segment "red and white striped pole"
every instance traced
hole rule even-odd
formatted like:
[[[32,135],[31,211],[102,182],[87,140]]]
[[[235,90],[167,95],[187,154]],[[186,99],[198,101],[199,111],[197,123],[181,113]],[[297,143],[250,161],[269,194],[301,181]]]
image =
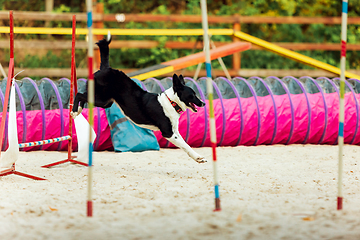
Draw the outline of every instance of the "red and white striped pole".
[[[5,131],[5,122],[7,111],[8,102],[9,98],[11,85],[14,74],[14,35],[13,24],[14,26],[13,19],[13,13],[11,10],[9,13],[9,17],[10,37],[10,57],[7,82],[5,93],[4,104],[0,126],[0,155],[3,142],[3,139],[5,135],[4,129]]]
[[[341,51],[340,68],[341,72],[340,77],[340,86],[339,117],[339,121],[338,144],[339,149],[338,164],[338,189],[337,206],[337,210],[341,210],[343,207],[343,191],[342,187],[343,183],[343,156],[344,134],[344,104],[345,82],[346,55],[347,30],[347,22],[348,4],[348,0],[343,0],[342,5],[342,11],[341,34]]]
[[[212,150],[213,162],[214,180],[215,202],[215,207],[214,211],[221,211],[220,202],[219,183],[217,169],[217,164],[216,145],[217,147],[216,129],[213,102],[213,91],[211,71],[211,67],[210,48],[209,44],[208,25],[207,9],[206,0],[201,0],[202,24],[204,32],[203,36],[205,56],[205,63],[207,80],[206,81],[208,96],[209,105],[210,125],[210,137]]]
[[[73,110],[74,92],[75,94],[76,96],[77,89],[74,91],[75,82],[77,81],[76,76],[75,55],[75,50],[76,30],[76,15],[73,15],[72,20],[72,41],[71,62],[71,74],[70,89],[69,110],[69,134],[72,138],[73,135],[72,130],[73,125],[73,121],[71,116],[72,108]],[[72,159],[72,147],[73,139],[71,138],[68,142],[68,160]]]
[[[92,141],[93,137],[92,131],[94,123],[93,118],[94,96],[94,90],[93,67],[93,57],[94,55],[93,44],[92,23],[93,25],[92,16],[92,0],[86,0],[87,14],[88,41],[88,87],[87,91],[88,93],[88,97],[89,119],[89,152],[88,167],[88,171],[87,206],[87,216],[92,218],[93,212],[92,189],[93,173],[92,164],[93,158],[92,160],[93,145]]]

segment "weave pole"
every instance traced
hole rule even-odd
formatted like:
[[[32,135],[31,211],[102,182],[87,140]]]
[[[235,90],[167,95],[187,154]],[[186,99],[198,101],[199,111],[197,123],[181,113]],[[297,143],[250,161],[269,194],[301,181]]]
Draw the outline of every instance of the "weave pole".
[[[217,165],[216,144],[217,146],[216,130],[214,114],[213,99],[213,91],[211,71],[211,67],[210,48],[209,43],[208,26],[207,7],[206,0],[201,0],[201,5],[202,25],[204,33],[203,36],[205,55],[205,59],[206,75],[207,77],[206,81],[208,96],[209,105],[210,125],[210,136],[212,151],[213,162],[214,180],[215,202],[215,207],[214,211],[221,211],[220,202],[220,198],[219,185],[217,169]]]
[[[341,71],[340,78],[340,84],[339,119],[338,145],[339,149],[338,168],[338,189],[337,206],[337,210],[342,210],[343,206],[343,187],[342,189],[343,181],[343,156],[344,134],[344,104],[345,82],[346,55],[347,30],[347,20],[348,4],[348,0],[343,0],[342,5],[342,11],[341,34],[341,52],[340,67]]]
[[[72,119],[71,114],[73,108],[74,94],[76,95],[77,93],[77,89],[76,87],[74,92],[74,87],[77,80],[76,75],[75,55],[75,51],[76,31],[76,15],[73,15],[72,20],[72,42],[71,63],[71,75],[70,88],[69,109],[69,135],[73,137],[72,129],[73,123]],[[73,138],[68,141],[68,159],[72,159],[72,142]]]
[[[92,181],[93,177],[92,160],[93,145],[92,140],[93,136],[92,130],[94,123],[93,118],[94,96],[94,90],[93,67],[93,58],[94,54],[93,45],[92,20],[92,0],[86,0],[87,14],[88,41],[88,71],[89,69],[88,76],[88,97],[89,119],[89,149],[88,170],[88,174],[87,197],[87,216],[92,218],[93,213],[92,190]]]
[[[13,19],[13,13],[11,10],[9,13],[10,39],[10,57],[7,82],[5,93],[5,96],[1,121],[0,126],[0,146],[2,146],[5,133],[4,131],[5,125],[5,121],[7,113],[7,109],[11,85],[14,74],[14,40]],[[0,149],[0,156],[1,154],[1,147]]]

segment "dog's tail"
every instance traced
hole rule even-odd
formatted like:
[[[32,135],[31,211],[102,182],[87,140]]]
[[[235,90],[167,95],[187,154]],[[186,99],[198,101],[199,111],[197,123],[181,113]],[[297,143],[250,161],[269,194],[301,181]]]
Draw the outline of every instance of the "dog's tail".
[[[110,67],[109,62],[109,45],[111,41],[111,35],[109,30],[107,37],[103,39],[96,43],[98,46],[100,50],[101,61],[100,70],[102,70]]]

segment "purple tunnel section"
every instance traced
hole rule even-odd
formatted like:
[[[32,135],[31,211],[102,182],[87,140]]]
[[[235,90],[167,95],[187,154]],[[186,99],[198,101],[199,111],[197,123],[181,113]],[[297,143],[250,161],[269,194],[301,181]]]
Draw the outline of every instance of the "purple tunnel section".
[[[217,141],[218,146],[235,146],[242,145],[249,146],[279,144],[337,144],[339,121],[339,78],[330,79],[325,77],[313,78],[305,76],[300,78],[295,78],[290,76],[282,78],[271,76],[266,78],[252,77],[247,79],[240,77],[229,79],[222,77],[213,80],[214,105]],[[64,136],[68,134],[70,81],[65,78],[55,81],[45,78],[35,81],[29,78],[25,78],[20,81],[16,81],[17,121],[19,143],[36,141]],[[185,84],[194,90],[199,98],[206,102],[205,107],[201,108],[195,113],[188,109],[181,115],[179,121],[179,132],[187,143],[193,147],[210,147],[209,120],[209,113],[205,77],[197,80],[186,77]],[[347,144],[360,144],[359,120],[360,116],[360,81],[355,79],[348,79],[346,83],[345,96],[345,118],[344,139]],[[113,150],[109,125],[104,109],[96,108],[94,112],[94,129],[97,135],[94,145],[95,150]],[[165,78],[161,80],[151,78],[139,83],[144,90],[155,93],[160,93],[172,86],[172,78]],[[37,150],[67,150],[67,142],[61,142],[47,145],[25,148],[24,151]],[[160,135],[160,131],[154,131],[160,147],[176,147]],[[78,79],[78,92],[84,92],[86,84],[86,79]],[[0,94],[1,101],[4,102],[4,87],[7,82],[3,80],[0,85],[1,89]],[[74,140],[72,149],[77,150],[77,140],[76,131],[73,124]],[[2,149],[6,150],[8,137],[5,133]],[[83,113],[86,118],[88,112],[85,108]],[[7,133],[8,122],[6,121],[5,129]]]

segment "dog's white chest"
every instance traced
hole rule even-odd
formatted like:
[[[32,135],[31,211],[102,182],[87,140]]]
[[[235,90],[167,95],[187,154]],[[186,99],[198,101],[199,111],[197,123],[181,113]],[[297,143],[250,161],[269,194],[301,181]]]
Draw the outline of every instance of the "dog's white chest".
[[[160,104],[163,108],[164,113],[170,120],[172,127],[173,131],[178,131],[178,127],[180,115],[181,114],[177,113],[166,97],[166,96],[162,94],[158,96],[158,100]]]

